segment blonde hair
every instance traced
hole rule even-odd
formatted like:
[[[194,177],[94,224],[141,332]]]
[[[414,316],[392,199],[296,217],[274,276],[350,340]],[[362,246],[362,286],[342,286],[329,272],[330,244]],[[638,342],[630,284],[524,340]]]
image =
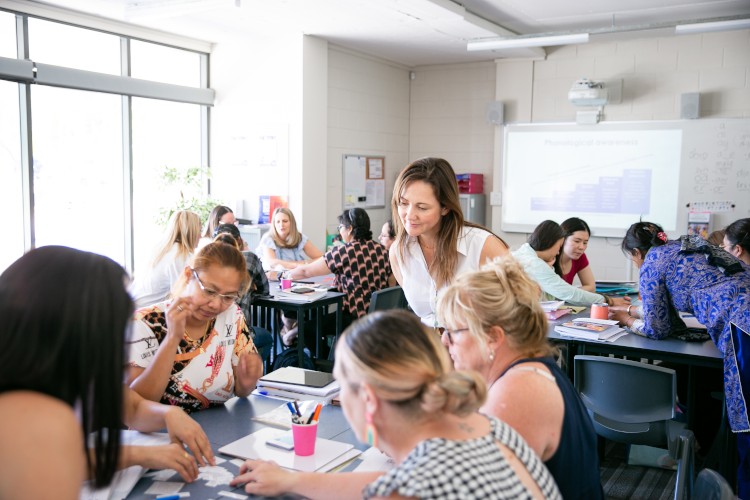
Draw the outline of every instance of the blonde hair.
[[[464,320],[469,329],[468,333],[476,339],[484,353],[488,354],[488,331],[494,326],[500,327],[504,331],[510,347],[521,352],[528,357],[554,355],[557,351],[547,340],[548,321],[539,301],[540,295],[538,285],[525,272],[520,264],[511,256],[503,256],[495,259],[477,271],[463,274],[444,290],[438,302],[437,308],[439,321],[443,324],[455,326]]]
[[[371,386],[377,396],[388,403],[396,406],[411,417],[418,418],[448,413],[462,416],[474,412],[483,404],[487,392],[485,383],[478,373],[471,371],[454,371],[446,350],[435,334],[428,331],[414,314],[400,309],[371,313],[356,321],[344,332],[337,345],[337,365],[355,393],[363,382]]]
[[[291,210],[285,207],[279,207],[274,210],[271,220],[271,236],[277,246],[281,248],[296,248],[302,240],[302,235],[298,230],[295,218]],[[275,218],[277,214],[283,214],[287,216],[290,222],[289,229],[289,233],[286,239],[284,239],[277,233],[275,222]]]
[[[213,266],[230,268],[235,270],[241,275],[241,281],[238,293],[240,297],[244,296],[247,292],[251,283],[251,278],[246,267],[246,260],[238,248],[234,245],[220,241],[216,241],[206,245],[197,252],[193,259],[191,267],[195,272],[199,272]],[[171,292],[172,296],[179,296],[187,286],[190,278],[183,273],[173,286]]]
[[[181,210],[173,213],[169,220],[166,233],[157,248],[158,249],[154,258],[151,263],[152,268],[156,266],[167,253],[172,249],[174,245],[177,245],[177,255],[186,259],[192,255],[199,241],[201,232],[201,223],[200,218],[196,213],[185,210]]]

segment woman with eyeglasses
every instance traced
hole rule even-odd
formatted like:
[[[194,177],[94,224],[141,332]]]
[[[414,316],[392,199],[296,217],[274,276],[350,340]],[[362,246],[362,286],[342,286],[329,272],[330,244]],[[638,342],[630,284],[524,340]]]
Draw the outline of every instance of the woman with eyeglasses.
[[[559,368],[554,358],[556,351],[547,340],[548,323],[539,302],[538,286],[524,271],[520,264],[510,257],[501,257],[477,271],[461,275],[445,289],[438,302],[439,319],[446,328],[442,334],[442,342],[447,347],[456,370],[476,370],[488,385],[488,396],[479,411],[500,419],[516,430],[542,459],[557,483],[564,499],[602,499],[603,495],[600,479],[596,435],[585,408],[569,379]]]
[[[335,277],[335,284],[339,292],[346,294],[343,307],[343,327],[348,326],[355,319],[365,315],[368,311],[372,293],[378,290],[388,287],[391,270],[388,260],[388,253],[384,246],[373,240],[369,217],[366,211],[360,208],[345,209],[338,217],[338,228],[344,245],[335,246],[323,256],[311,263],[299,266],[288,273],[292,279],[301,279],[333,273]]]
[[[179,406],[189,412],[221,404],[233,396],[245,397],[251,393],[263,371],[262,363],[247,327],[243,313],[236,303],[249,287],[250,278],[243,255],[236,247],[215,241],[203,247],[195,256],[191,266],[186,266],[172,290],[173,299],[137,311],[129,343],[129,382],[132,388],[146,399]]]
[[[746,264],[750,266],[750,218],[744,218],[734,222],[725,228],[722,247],[728,252],[736,257]]]
[[[521,436],[502,420],[476,412],[487,396],[485,383],[475,371],[453,370],[446,351],[432,331],[428,331],[416,316],[404,310],[374,312],[362,318],[345,331],[337,345],[334,374],[341,386],[341,406],[355,436],[393,458],[395,465],[389,472],[358,472],[331,474],[291,472],[269,461],[247,460],[240,468],[240,474],[229,484],[237,486],[243,485],[246,492],[263,497],[292,492],[313,499],[345,498],[454,499],[498,499],[562,498],[549,472]]]

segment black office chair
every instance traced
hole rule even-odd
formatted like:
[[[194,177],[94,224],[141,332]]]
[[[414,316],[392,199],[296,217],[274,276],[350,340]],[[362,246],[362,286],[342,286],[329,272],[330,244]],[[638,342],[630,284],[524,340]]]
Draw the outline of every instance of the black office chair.
[[[397,285],[392,287],[387,288],[376,291],[372,294],[368,312],[391,309],[403,309],[407,308],[407,304],[404,293],[401,287]]]
[[[617,442],[662,447],[667,446],[671,457],[677,460],[678,465],[674,500],[681,500],[686,490],[689,498],[692,491],[695,439],[692,431],[685,428],[685,423],[674,421],[676,397],[676,374],[674,370],[639,362],[602,356],[577,355],[574,359],[574,384],[591,418],[597,435]]]

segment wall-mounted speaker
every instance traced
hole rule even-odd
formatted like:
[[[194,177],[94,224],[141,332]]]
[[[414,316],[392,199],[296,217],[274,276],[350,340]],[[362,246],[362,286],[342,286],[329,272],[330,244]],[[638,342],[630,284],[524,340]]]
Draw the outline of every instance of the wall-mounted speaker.
[[[700,117],[700,93],[696,92],[694,93],[685,93],[681,94],[680,111],[680,119],[695,119]]]
[[[486,118],[488,123],[496,125],[500,125],[504,123],[504,110],[503,103],[499,101],[495,101],[488,104],[486,112]]]

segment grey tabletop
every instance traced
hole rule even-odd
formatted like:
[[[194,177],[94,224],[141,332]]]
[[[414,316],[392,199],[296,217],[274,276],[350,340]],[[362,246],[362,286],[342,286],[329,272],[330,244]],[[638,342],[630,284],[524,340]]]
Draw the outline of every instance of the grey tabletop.
[[[231,457],[218,453],[219,448],[234,441],[268,426],[252,419],[254,417],[273,410],[284,404],[284,401],[260,396],[251,396],[247,398],[232,398],[225,405],[193,413],[191,416],[202,426],[208,437],[216,456],[227,461],[219,465],[234,476],[239,473],[238,461],[233,462]],[[356,449],[365,450],[368,446],[358,442],[339,406],[327,405],[322,408],[319,419],[318,437],[337,440],[355,445]],[[213,486],[200,479],[182,487],[180,492],[190,492],[190,499],[227,499],[218,493],[227,492],[236,494],[247,495],[242,488],[234,488],[227,485]],[[140,479],[127,498],[131,499],[156,497],[145,493],[155,480],[147,476]],[[174,475],[169,481],[182,482],[180,476]],[[350,464],[345,470],[352,470],[357,464]],[[280,498],[298,498],[295,496],[287,495]]]

